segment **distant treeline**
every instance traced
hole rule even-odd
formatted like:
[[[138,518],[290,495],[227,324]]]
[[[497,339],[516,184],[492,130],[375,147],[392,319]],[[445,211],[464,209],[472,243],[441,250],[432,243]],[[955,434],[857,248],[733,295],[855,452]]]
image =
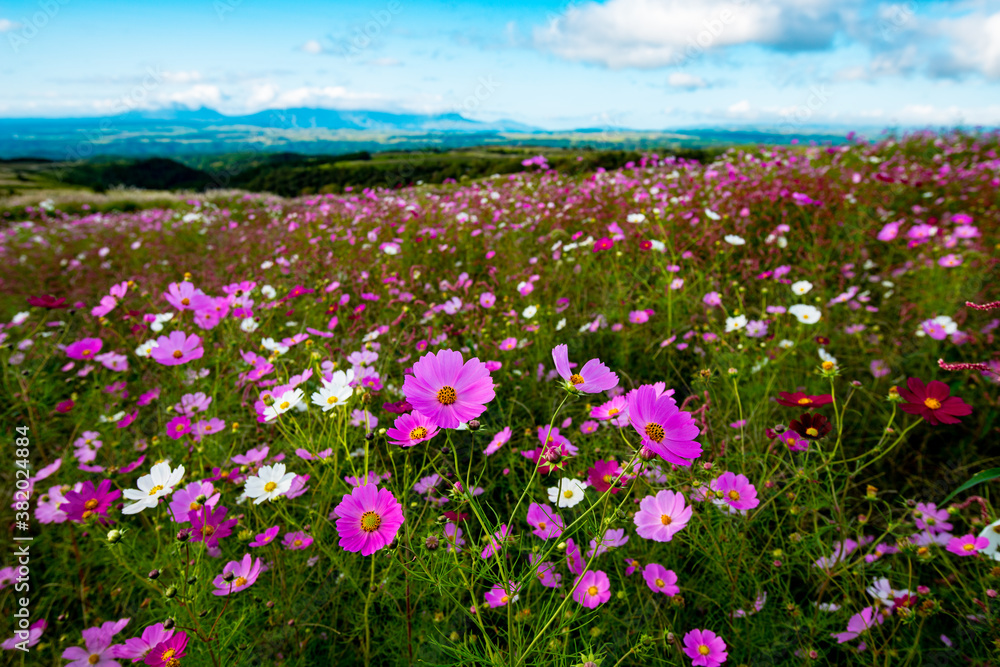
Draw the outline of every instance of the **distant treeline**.
[[[488,149],[371,153],[363,152],[334,156],[312,156],[289,153],[275,154],[242,159],[238,154],[223,156],[198,169],[167,158],[136,160],[101,159],[74,165],[61,171],[61,180],[66,183],[83,186],[102,192],[115,187],[131,187],[153,190],[182,190],[201,191],[218,188],[235,188],[289,197],[307,194],[343,192],[345,188],[388,187],[442,183],[449,179],[459,181],[535,169],[521,165],[524,159],[537,154],[545,155],[550,167],[571,174],[595,171],[599,168],[616,169],[641,159],[643,152],[628,150],[538,150],[492,147]],[[724,152],[722,148],[662,149],[656,153],[704,161]]]

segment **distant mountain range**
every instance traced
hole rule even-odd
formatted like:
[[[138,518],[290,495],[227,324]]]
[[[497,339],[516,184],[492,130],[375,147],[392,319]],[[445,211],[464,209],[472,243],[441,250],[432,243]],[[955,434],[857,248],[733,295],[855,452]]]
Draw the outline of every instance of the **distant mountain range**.
[[[339,110],[308,108],[269,110],[242,116],[228,116],[209,108],[191,109],[176,107],[150,111],[133,111],[109,117],[53,118],[0,118],[0,158],[35,157],[65,161],[84,160],[99,156],[136,157],[158,157],[223,154],[232,152],[326,154],[387,150],[442,149],[487,145],[592,146],[596,148],[637,149],[665,146],[688,147],[740,143],[788,143],[792,136],[777,131],[746,128],[730,130],[640,131],[617,128],[588,128],[567,132],[551,132],[510,120],[484,122],[468,119],[457,113],[435,114],[409,114],[362,110]],[[844,133],[803,128],[795,131],[820,141],[843,141]]]

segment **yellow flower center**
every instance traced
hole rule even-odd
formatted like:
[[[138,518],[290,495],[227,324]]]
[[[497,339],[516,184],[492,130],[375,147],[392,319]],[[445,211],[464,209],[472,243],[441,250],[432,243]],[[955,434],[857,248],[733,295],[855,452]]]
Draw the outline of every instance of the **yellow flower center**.
[[[570,381],[574,386],[582,384],[585,382],[584,378],[578,374],[574,374],[570,376]]]
[[[608,411],[608,415],[611,416],[618,414],[621,411],[617,408],[610,408]]]
[[[699,654],[705,656],[709,655],[711,651],[708,645],[700,644],[697,649]]]
[[[446,385],[438,390],[436,397],[439,402],[444,405],[453,405],[457,400],[457,393],[453,387]]]
[[[736,501],[740,500],[740,495],[736,490],[732,490],[728,492],[728,496],[731,500]]]
[[[190,305],[190,301],[188,297],[187,299],[186,297],[181,300],[182,305],[186,306],[189,305]]]
[[[97,507],[99,503],[97,499],[89,499],[85,504],[85,510],[92,510]]]
[[[640,565],[639,561],[636,560],[632,560],[631,562],[631,566],[635,568],[638,568]]]
[[[290,407],[290,403],[287,401],[283,401],[278,407],[282,410],[286,410]]]
[[[195,502],[191,502],[189,506],[189,510],[191,511],[195,511],[200,510],[202,506],[199,503]]]
[[[924,400],[925,406],[932,410],[936,410],[940,408],[942,404],[938,400],[934,398],[929,397]]]
[[[271,481],[265,484],[264,488],[265,492],[269,493],[273,491],[273,490],[277,488],[277,484],[275,482]]]
[[[380,515],[373,511],[367,511],[362,514],[361,519],[361,526],[362,530],[368,533],[376,531],[379,527],[381,523],[381,519]]]
[[[501,603],[503,604],[507,604],[509,601],[509,597],[506,595],[505,595],[501,597]]]
[[[658,588],[661,588],[665,586],[665,582],[660,578],[656,578],[654,583],[655,583]]]
[[[98,664],[97,663],[101,660],[100,655],[96,654],[92,654],[88,659],[88,663],[92,665]]]
[[[818,437],[819,433],[817,429],[813,427],[810,427],[806,429],[806,434],[812,437]]]
[[[662,514],[660,520],[661,520],[661,524],[665,526],[670,525],[672,522],[672,518],[668,515]]]
[[[597,596],[599,592],[599,590],[597,586],[590,586],[587,590],[588,595],[593,596]]]
[[[425,438],[427,435],[427,429],[421,426],[414,429],[410,432],[409,437],[414,440]]]
[[[609,484],[613,481],[613,477],[611,474],[607,474],[602,477],[602,479],[605,483]]]
[[[338,402],[338,400],[339,400],[337,396],[332,396],[328,397],[327,402],[327,403],[331,405],[332,405]]]
[[[242,576],[240,576],[235,579],[233,583],[234,587],[239,587],[244,585],[247,583],[247,579]]]
[[[206,537],[210,536],[215,533],[215,529],[213,526],[209,525],[205,525],[203,528],[203,532]]]
[[[148,493],[149,496],[153,496],[164,488],[162,485],[154,485],[156,486],[152,487]]]
[[[175,350],[172,354],[173,358],[178,359],[182,357],[184,353],[180,350]]]
[[[87,510],[85,510],[82,515],[82,517],[85,521],[87,519],[94,514],[94,512]]]
[[[660,443],[665,436],[665,432],[662,426],[654,422],[650,422],[646,424],[644,431],[647,437],[653,442]]]
[[[91,350],[89,349],[84,349],[81,356],[87,357],[91,355]]]
[[[805,397],[798,399],[798,401],[797,401],[799,405],[811,405],[813,400],[807,397]]]
[[[540,520],[537,527],[542,530],[545,530],[547,525],[545,522],[541,521]]]
[[[301,539],[297,539],[293,541],[294,546],[298,547],[302,546],[303,542]]]
[[[564,498],[568,498],[566,499],[572,498],[574,494],[572,490],[569,489],[563,492],[563,494]]]
[[[973,551],[976,549],[975,544],[971,543],[968,543],[963,545],[963,549],[966,551]]]

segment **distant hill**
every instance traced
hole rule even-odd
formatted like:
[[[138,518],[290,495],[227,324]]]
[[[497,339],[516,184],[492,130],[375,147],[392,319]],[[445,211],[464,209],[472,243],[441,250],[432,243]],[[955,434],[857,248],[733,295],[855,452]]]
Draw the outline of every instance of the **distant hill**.
[[[136,111],[109,117],[54,118],[0,118],[0,158],[36,157],[64,161],[83,160],[103,155],[130,158],[176,157],[241,152],[328,155],[365,151],[408,150],[431,148],[442,150],[471,146],[530,145],[634,150],[664,146],[693,148],[744,143],[787,143],[793,136],[775,131],[743,129],[703,129],[674,132],[624,130],[620,128],[586,128],[578,131],[550,132],[509,120],[484,122],[468,119],[456,113],[422,115],[363,110],[338,110],[307,108],[268,110],[241,116],[228,116],[209,108],[192,109],[174,107],[156,110]],[[819,141],[843,141],[844,134],[834,131],[820,132],[803,127],[798,134]]]

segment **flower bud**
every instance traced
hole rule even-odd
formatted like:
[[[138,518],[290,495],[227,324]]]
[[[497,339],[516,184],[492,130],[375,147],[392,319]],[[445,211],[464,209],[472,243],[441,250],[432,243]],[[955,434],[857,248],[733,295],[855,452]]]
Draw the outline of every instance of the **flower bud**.
[[[170,630],[174,628],[175,627],[175,623],[174,619],[170,618],[168,618],[163,622],[163,626],[165,630]]]
[[[439,545],[439,540],[437,536],[431,535],[426,538],[425,543],[425,548],[428,550],[433,551],[437,549]]]
[[[180,542],[187,542],[190,538],[190,532],[185,529],[181,529],[176,535],[176,539]]]
[[[470,431],[477,431],[481,428],[481,424],[478,420],[474,419],[468,422],[468,427]]]
[[[164,596],[169,599],[176,597],[177,593],[177,588],[171,584],[164,592]]]
[[[235,575],[234,573],[230,571],[231,572],[226,572],[223,576],[223,580],[228,583],[233,581],[235,579]]]
[[[120,530],[116,529],[111,529],[107,534],[107,541],[112,544],[117,544],[122,539],[122,534]]]
[[[160,571],[157,569],[152,569],[154,570],[150,571],[148,575],[147,575],[149,579],[154,580],[158,579],[160,575]]]

